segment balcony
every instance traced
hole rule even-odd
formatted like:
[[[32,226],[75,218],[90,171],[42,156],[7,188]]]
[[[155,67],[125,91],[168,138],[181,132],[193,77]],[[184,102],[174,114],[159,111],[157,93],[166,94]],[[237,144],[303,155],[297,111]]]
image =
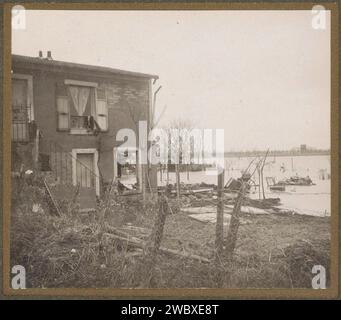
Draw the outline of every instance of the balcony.
[[[12,108],[12,142],[28,142],[34,139],[37,128],[35,123],[36,122],[32,121],[30,123],[28,115],[30,114],[30,106],[21,106],[14,105]]]

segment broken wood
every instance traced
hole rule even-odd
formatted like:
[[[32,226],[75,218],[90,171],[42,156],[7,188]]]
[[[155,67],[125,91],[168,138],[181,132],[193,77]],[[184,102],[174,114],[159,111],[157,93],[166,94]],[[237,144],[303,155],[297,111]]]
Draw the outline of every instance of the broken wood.
[[[137,243],[140,242],[142,243],[143,240],[128,233],[117,229],[112,227],[111,227],[108,228],[107,226],[106,231],[111,233],[108,234],[114,235],[120,237],[124,237],[126,239],[133,241]]]
[[[34,146],[32,152],[33,152],[33,156],[34,170],[36,171],[38,170],[39,160],[39,143],[40,133],[39,129],[36,129],[34,141]]]
[[[160,251],[164,252],[162,253],[178,256],[184,258],[195,260],[196,260],[203,263],[210,263],[210,260],[204,257],[198,255],[182,252],[175,250],[162,247],[160,247]]]
[[[212,192],[213,190],[213,188],[207,188],[203,189],[191,190],[186,190],[180,193],[182,195],[189,195],[197,193]],[[178,191],[176,190],[171,190],[170,194],[177,194]]]
[[[141,232],[143,234],[149,234],[151,233],[151,229],[140,227],[129,225],[125,225],[121,227],[118,229],[129,230],[139,232]]]
[[[228,267],[227,278],[227,285],[230,285],[231,270],[233,263],[233,256],[236,245],[239,225],[240,225],[240,217],[239,217],[243,200],[244,198],[246,189],[245,182],[243,181],[231,215],[231,218],[227,236],[226,243],[226,256]]]
[[[54,212],[56,215],[61,216],[61,211],[58,204],[54,198],[52,194],[48,184],[44,177],[43,180],[44,185],[45,189],[45,192],[47,196],[47,201],[50,208],[52,212]]]
[[[222,257],[223,251],[223,230],[224,208],[223,191],[224,187],[224,170],[218,176],[218,194],[217,192],[218,200],[217,208],[216,227],[215,252],[216,277],[217,285],[218,287],[222,287],[223,283]]]
[[[154,226],[150,237],[145,244],[144,249],[144,263],[142,272],[143,286],[148,287],[152,286],[152,282],[154,277],[154,271],[157,254],[158,254],[163,235],[164,228],[166,217],[167,212],[168,214],[167,202],[166,202],[164,194],[161,194],[158,199],[158,204],[159,208],[155,218]]]
[[[263,198],[263,199],[267,198],[265,197],[264,180],[264,167],[266,163],[266,159],[268,155],[269,151],[269,148],[266,153],[262,162],[261,169],[260,168],[261,179],[261,183]]]
[[[223,200],[224,176],[224,172],[222,172],[222,173],[218,175],[218,195],[217,193],[218,199],[217,209],[216,228],[216,237],[215,241],[216,257],[215,256],[216,263],[219,263],[222,254],[223,248],[223,225],[224,205]]]
[[[175,250],[163,247],[160,247],[159,250],[161,252],[168,255],[181,257],[182,258],[190,259],[202,262],[203,263],[210,263],[210,261],[208,258],[193,254]],[[106,237],[120,240],[124,242],[129,246],[136,247],[134,248],[144,249],[145,247],[145,241],[144,243],[141,239],[134,237],[125,237],[110,233],[103,233],[103,236]]]
[[[181,188],[180,183],[180,173],[179,164],[175,164],[176,181],[176,191],[178,203],[180,203]]]

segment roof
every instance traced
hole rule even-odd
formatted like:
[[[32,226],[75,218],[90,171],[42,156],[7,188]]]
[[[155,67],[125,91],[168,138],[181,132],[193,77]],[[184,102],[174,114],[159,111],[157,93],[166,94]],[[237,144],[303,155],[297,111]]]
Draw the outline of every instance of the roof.
[[[133,77],[151,79],[158,79],[157,75],[148,74],[118,69],[108,67],[91,65],[75,63],[62,61],[54,60],[53,59],[49,60],[45,58],[33,57],[21,55],[12,54],[12,62],[21,62],[25,63],[34,64],[47,67],[58,68],[66,68],[70,69],[70,68],[79,70],[97,72],[116,75],[132,76]]]

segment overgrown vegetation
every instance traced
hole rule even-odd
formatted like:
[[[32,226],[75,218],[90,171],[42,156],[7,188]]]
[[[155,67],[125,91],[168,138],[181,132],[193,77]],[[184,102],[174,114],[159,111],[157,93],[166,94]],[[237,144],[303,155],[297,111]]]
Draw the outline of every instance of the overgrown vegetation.
[[[127,225],[151,230],[158,210],[157,202],[151,201],[143,205],[139,199],[131,200],[120,200],[113,197],[110,201],[100,203],[97,211],[87,214],[79,214],[76,207],[64,202],[61,206],[63,213],[62,217],[50,216],[43,189],[37,182],[14,184],[11,224],[11,265],[19,264],[26,267],[27,287],[53,288],[58,287],[99,287],[132,288],[145,286],[145,257],[141,248],[132,247],[123,242],[110,240],[107,236],[111,226],[116,228]],[[312,265],[322,265],[329,269],[329,218],[272,215],[264,216],[249,215],[245,217],[250,223],[240,226],[234,262],[227,271],[231,274],[230,286],[240,288],[274,288],[311,287]],[[214,224],[195,221],[176,209],[176,200],[174,205],[170,202],[171,211],[166,220],[161,246],[181,252],[190,252],[210,259],[211,263],[202,263],[185,257],[168,255],[161,251],[156,255],[150,287],[179,288],[217,287],[216,278],[216,267],[214,263]]]

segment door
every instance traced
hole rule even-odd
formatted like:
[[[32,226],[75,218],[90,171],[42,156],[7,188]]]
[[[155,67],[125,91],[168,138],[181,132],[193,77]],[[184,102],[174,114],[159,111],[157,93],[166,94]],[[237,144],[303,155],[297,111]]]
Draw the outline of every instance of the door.
[[[76,167],[77,173],[77,185],[78,183],[81,187],[88,188],[94,188],[95,186],[94,171],[94,154],[92,153],[82,153],[77,155]]]
[[[28,84],[27,80],[23,79],[12,79],[12,123],[12,137],[14,141],[26,141],[28,138],[28,108],[27,104]]]
[[[79,192],[79,201],[81,210],[87,210],[96,208],[96,194],[95,177],[94,163],[95,165],[94,157],[94,153],[78,153],[76,157],[76,183],[80,185]]]

